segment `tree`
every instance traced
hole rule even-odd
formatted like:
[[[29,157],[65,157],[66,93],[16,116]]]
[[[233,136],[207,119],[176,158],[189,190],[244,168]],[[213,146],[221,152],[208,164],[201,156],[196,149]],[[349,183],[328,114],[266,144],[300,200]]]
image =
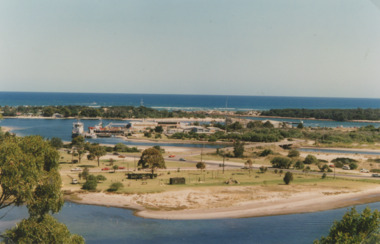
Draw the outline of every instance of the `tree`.
[[[154,130],[156,133],[162,133],[164,131],[162,126],[156,126]]]
[[[152,170],[152,174],[153,174],[155,169],[158,168],[166,168],[164,159],[160,151],[154,148],[147,148],[149,149],[145,149],[142,154],[139,161],[138,160],[138,165],[142,167],[143,168],[149,168]]]
[[[297,169],[303,169],[304,167],[304,163],[302,161],[298,160],[295,164],[294,167]]]
[[[89,175],[89,168],[87,167],[85,167],[82,172],[81,177],[86,180]]]
[[[268,128],[274,128],[273,124],[268,120],[269,121],[266,121],[263,125],[263,127]]]
[[[99,168],[100,164],[100,157],[101,157],[106,155],[106,151],[105,148],[99,145],[94,145],[92,146],[91,146],[89,150],[90,154],[96,157],[97,158],[98,166]]]
[[[370,207],[366,207],[360,215],[354,206],[350,211],[346,212],[342,219],[342,220],[334,222],[327,237],[323,237],[319,240],[314,241],[314,244],[319,244],[342,243],[348,244],[365,243],[379,243],[380,239],[379,236],[380,218],[380,214],[378,210],[371,211]]]
[[[103,175],[97,175],[96,178],[98,182],[104,181],[108,179]]]
[[[54,138],[51,138],[50,143],[51,146],[57,149],[61,148],[63,147],[63,143],[61,139],[56,137],[52,137]]]
[[[244,151],[244,143],[238,140],[234,142],[233,147],[233,152],[235,157],[243,157]]]
[[[287,186],[288,185],[289,185],[292,180],[293,182],[293,174],[290,172],[286,172],[285,176],[284,176],[283,180]]]
[[[317,158],[313,155],[307,155],[307,156],[304,161],[304,164],[317,164],[319,162]]]
[[[252,169],[253,161],[251,159],[249,159],[245,162],[246,166],[247,164],[250,171]]]
[[[299,157],[300,156],[300,152],[296,150],[293,149],[289,151],[288,156],[288,157],[292,157],[290,158],[295,157]]]
[[[18,225],[10,230],[7,230],[3,236],[5,243],[57,243],[80,244],[85,243],[84,238],[78,235],[71,235],[68,229],[65,224],[60,223],[53,217],[47,214],[41,221],[31,218],[22,220]]]
[[[263,166],[262,166],[259,168],[260,172],[264,174],[267,170],[267,167]]]
[[[121,182],[116,182],[111,184],[109,189],[106,191],[115,192],[117,191],[124,186]]]
[[[89,175],[87,178],[85,183],[83,184],[82,189],[91,191],[95,191],[97,186],[97,178],[93,175]]]
[[[114,174],[115,172],[119,167],[118,165],[114,165],[112,168],[114,169]]]
[[[80,164],[82,156],[85,154],[86,151],[85,148],[85,141],[83,136],[80,135],[72,139],[72,143],[71,144],[73,148],[73,154],[75,150],[76,151],[78,155],[78,160]]]
[[[261,157],[265,157],[269,155],[269,154],[273,154],[274,152],[270,149],[265,149],[258,155]]]
[[[303,123],[302,122],[298,124],[297,127],[299,129],[303,129],[304,127]]]
[[[51,146],[49,141],[45,141],[41,136],[28,136],[23,138],[15,137],[4,137],[0,143],[0,185],[1,189],[0,200],[0,209],[4,208],[11,205],[19,206],[25,204],[28,209],[29,214],[29,218],[21,222],[16,228],[7,231],[4,238],[7,242],[40,243],[41,238],[47,238],[41,242],[50,243],[63,243],[64,238],[60,233],[60,229],[49,229],[50,233],[44,236],[44,226],[51,226],[50,222],[52,218],[49,214],[59,212],[64,203],[61,188],[62,181],[58,169],[58,163],[59,155],[56,149]],[[23,230],[24,226],[32,228],[36,232],[41,232],[41,236],[35,236],[32,231]],[[66,225],[55,222],[63,228]],[[25,236],[28,238],[22,241]],[[68,231],[66,236],[70,234]]]
[[[291,167],[292,162],[289,158],[285,157],[276,157],[271,160],[271,163],[274,168],[289,169],[290,165]]]
[[[206,164],[203,162],[199,162],[196,164],[196,168],[201,170],[201,171],[206,168]]]

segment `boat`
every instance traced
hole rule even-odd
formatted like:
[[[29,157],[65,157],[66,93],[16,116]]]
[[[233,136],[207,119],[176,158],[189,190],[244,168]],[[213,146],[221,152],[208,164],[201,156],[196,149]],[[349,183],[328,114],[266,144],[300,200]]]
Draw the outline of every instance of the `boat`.
[[[84,124],[82,122],[78,121],[77,121],[73,123],[72,132],[72,138],[75,138],[76,137],[84,134]]]

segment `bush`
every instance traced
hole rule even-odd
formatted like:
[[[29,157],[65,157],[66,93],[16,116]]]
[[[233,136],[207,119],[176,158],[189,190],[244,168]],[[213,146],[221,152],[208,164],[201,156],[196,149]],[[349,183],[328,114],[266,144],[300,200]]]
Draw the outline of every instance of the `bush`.
[[[259,155],[260,157],[264,157],[269,155],[274,153],[273,152],[271,149],[266,149],[262,151]]]
[[[285,157],[276,157],[271,160],[271,164],[272,164],[274,168],[288,169],[291,166],[292,162],[289,158]]]
[[[97,175],[96,178],[98,182],[107,180],[107,178],[103,175]]]
[[[292,149],[294,150],[290,150],[288,154],[288,157],[299,157],[300,156],[300,152],[296,150]]]
[[[286,172],[285,176],[284,176],[283,180],[287,186],[288,185],[289,185],[292,180],[293,182],[293,174],[290,172]]]
[[[337,168],[341,168],[345,165],[341,162],[334,162],[334,166]]]
[[[116,182],[111,184],[109,189],[107,191],[111,192],[115,192],[119,190],[119,189],[123,187],[123,184],[119,182]]]
[[[313,155],[307,155],[307,156],[304,161],[304,164],[316,164],[318,163],[318,159]]]
[[[339,162],[345,164],[355,163],[358,161],[350,158],[343,157],[339,157],[334,159],[330,162]]]
[[[376,173],[380,173],[380,169],[371,169],[370,172]]]
[[[298,160],[295,164],[294,167],[297,169],[304,169],[304,163],[302,161]]]
[[[97,184],[97,178],[93,175],[89,175],[86,180],[85,184],[83,185],[82,189],[92,191],[96,190]]]
[[[358,164],[354,162],[353,162],[349,164],[350,169],[353,170],[358,168]]]
[[[265,173],[267,171],[267,167],[262,166],[259,168],[261,173]]]
[[[327,173],[323,173],[322,177],[320,178],[325,179],[327,175],[325,174]]]

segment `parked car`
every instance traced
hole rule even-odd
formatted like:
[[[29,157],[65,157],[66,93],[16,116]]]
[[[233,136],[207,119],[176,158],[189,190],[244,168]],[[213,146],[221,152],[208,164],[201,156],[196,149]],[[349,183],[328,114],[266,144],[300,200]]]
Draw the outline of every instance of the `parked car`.
[[[125,169],[125,167],[123,166],[119,166],[118,169]]]
[[[380,174],[372,174],[372,177],[380,177]]]
[[[72,171],[82,171],[82,169],[77,167],[72,169],[70,170]]]
[[[107,167],[100,169],[103,171],[107,171],[111,169]]]
[[[344,170],[350,170],[350,167],[347,165],[345,165],[341,168]]]
[[[360,172],[365,173],[369,173],[369,170],[367,169],[362,168],[360,171]]]
[[[176,156],[174,155],[169,155],[169,158],[174,158]]]
[[[77,179],[73,178],[72,180],[72,184],[78,184],[79,183]]]
[[[187,161],[183,158],[180,158],[179,161]]]

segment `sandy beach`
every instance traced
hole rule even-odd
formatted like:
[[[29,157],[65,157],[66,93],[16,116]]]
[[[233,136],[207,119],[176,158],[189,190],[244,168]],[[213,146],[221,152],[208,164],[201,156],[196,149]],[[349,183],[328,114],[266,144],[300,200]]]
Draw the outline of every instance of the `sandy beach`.
[[[343,187],[339,188],[335,187],[316,187],[312,185],[296,185],[292,186],[281,185],[277,186],[256,186],[224,187],[216,187],[204,189],[189,189],[178,191],[170,191],[161,193],[139,194],[120,194],[98,193],[80,193],[74,198],[67,200],[79,203],[133,209],[136,215],[144,218],[165,219],[210,219],[254,217],[289,214],[313,212],[345,207],[354,205],[380,201],[380,185],[373,188],[357,189],[350,189]]]

